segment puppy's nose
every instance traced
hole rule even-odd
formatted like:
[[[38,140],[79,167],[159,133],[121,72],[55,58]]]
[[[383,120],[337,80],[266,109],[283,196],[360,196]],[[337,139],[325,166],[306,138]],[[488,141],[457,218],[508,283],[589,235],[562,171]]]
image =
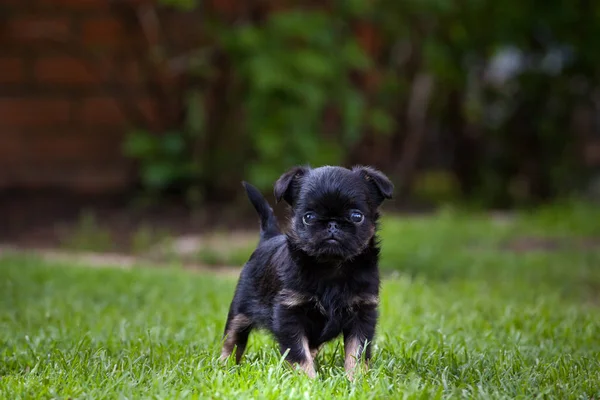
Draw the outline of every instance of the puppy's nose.
[[[328,232],[334,234],[332,233],[336,233],[339,229],[339,226],[338,226],[337,222],[333,221],[329,221],[331,222],[328,222]]]

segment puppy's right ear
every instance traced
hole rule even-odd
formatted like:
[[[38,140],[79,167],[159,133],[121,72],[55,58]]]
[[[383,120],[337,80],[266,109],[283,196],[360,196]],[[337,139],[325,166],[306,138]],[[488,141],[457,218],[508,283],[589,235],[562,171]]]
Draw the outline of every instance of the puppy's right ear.
[[[310,168],[305,166],[296,166],[284,173],[276,182],[274,186],[274,193],[277,204],[283,199],[290,205],[293,205],[298,194],[303,177],[310,171]]]

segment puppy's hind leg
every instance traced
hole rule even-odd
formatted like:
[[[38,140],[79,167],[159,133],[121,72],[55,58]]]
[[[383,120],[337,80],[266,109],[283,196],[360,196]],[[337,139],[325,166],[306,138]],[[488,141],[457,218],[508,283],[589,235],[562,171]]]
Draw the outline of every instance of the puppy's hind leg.
[[[231,354],[234,348],[236,349],[236,363],[239,363],[245,350],[250,332],[252,328],[252,322],[249,317],[241,313],[237,314],[229,313],[224,334],[224,341],[221,356],[222,361],[226,360]]]
[[[311,346],[310,349],[310,353],[313,360],[315,359],[322,348],[323,346],[323,344],[322,344],[318,346]]]

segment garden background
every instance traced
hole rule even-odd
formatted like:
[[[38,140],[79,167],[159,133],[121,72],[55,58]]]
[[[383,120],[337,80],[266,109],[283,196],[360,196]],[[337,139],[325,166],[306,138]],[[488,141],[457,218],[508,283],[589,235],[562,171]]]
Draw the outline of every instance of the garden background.
[[[600,1],[387,0],[272,1],[265,0],[1,0],[0,5],[0,398],[505,398],[600,399]],[[314,383],[285,366],[273,341],[264,333],[252,334],[242,366],[218,364],[224,320],[240,269],[257,243],[257,219],[241,188],[241,179],[259,186],[282,218],[286,207],[273,203],[272,184],[289,166],[305,164],[370,164],[385,172],[396,184],[395,199],[386,203],[381,224],[382,309],[370,372],[351,383],[344,377],[341,341],[327,345],[317,359],[318,378]]]

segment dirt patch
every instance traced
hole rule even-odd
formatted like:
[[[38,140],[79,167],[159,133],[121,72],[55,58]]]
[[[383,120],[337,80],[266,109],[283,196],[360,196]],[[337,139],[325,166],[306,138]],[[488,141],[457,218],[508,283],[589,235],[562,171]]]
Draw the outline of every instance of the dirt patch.
[[[111,268],[132,269],[137,267],[166,268],[174,263],[159,262],[143,257],[112,253],[81,253],[60,251],[49,249],[25,249],[8,246],[0,246],[0,258],[9,255],[19,255],[28,256],[33,255],[49,262],[57,262],[80,266],[95,268]],[[211,273],[223,276],[232,277],[238,277],[241,270],[240,266],[220,266],[216,267],[195,263],[175,263],[183,269],[204,273]]]
[[[81,233],[82,218],[93,214],[96,224],[94,228],[101,233],[91,239],[101,241],[99,249],[77,249],[79,250],[106,251],[120,253],[135,253],[136,239],[144,236],[149,231],[155,236],[180,237],[218,231],[230,233],[241,230],[258,233],[258,218],[255,211],[245,197],[240,185],[239,198],[231,198],[228,203],[220,202],[209,203],[193,208],[183,202],[181,198],[163,198],[159,204],[148,204],[141,200],[139,193],[134,190],[121,193],[86,194],[56,189],[41,190],[15,189],[7,189],[0,191],[0,242],[20,247],[37,248],[65,248],[74,243],[72,239]],[[395,200],[390,206],[390,211],[401,212],[406,215],[422,215],[433,209]],[[271,195],[265,193],[271,202],[282,226],[286,225],[287,207],[283,204],[275,206]]]
[[[155,250],[150,253],[154,256],[163,257],[171,255],[184,258],[193,257],[204,250],[209,249],[214,252],[223,253],[229,252],[233,250],[254,247],[258,241],[259,237],[258,231],[236,230],[225,232],[214,232],[202,235],[187,235],[170,238],[165,239]]]
[[[80,194],[67,191],[51,190],[46,191],[6,190],[0,192],[0,242],[7,243],[20,247],[39,248],[53,248],[60,247],[81,230],[82,218],[92,215],[97,223],[95,227],[106,233],[110,240],[112,252],[130,252],[133,238],[142,229],[165,235],[177,236],[202,233],[217,230],[258,229],[258,222],[255,212],[249,204],[238,207],[225,207],[220,204],[205,204],[200,207],[193,209],[177,200],[165,200],[158,205],[143,204],[134,193],[92,195]]]

